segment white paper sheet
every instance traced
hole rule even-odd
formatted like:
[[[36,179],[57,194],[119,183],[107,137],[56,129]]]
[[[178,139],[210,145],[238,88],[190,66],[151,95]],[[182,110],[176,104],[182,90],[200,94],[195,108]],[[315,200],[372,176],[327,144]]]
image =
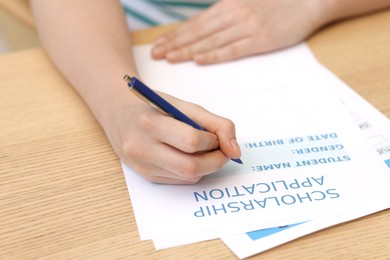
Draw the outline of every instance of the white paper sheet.
[[[186,237],[185,243],[214,238],[226,235],[305,221],[342,212],[346,208],[352,211],[359,211],[362,205],[370,204],[376,211],[384,207],[382,201],[373,200],[380,195],[389,197],[388,181],[376,157],[340,103],[329,88],[329,83],[321,79],[321,72],[317,71],[305,44],[276,53],[225,64],[202,67],[189,63],[175,65],[153,61],[149,57],[150,46],[139,47],[134,50],[140,74],[145,83],[159,90],[198,104],[215,113],[230,118],[235,122],[239,141],[242,145],[244,166],[231,162],[220,172],[207,177],[196,185],[186,186],[159,185],[146,182],[125,166],[123,167],[141,237],[154,240],[158,247],[178,245],[177,238]],[[370,171],[370,179],[365,175]]]
[[[338,216],[316,219],[311,221],[256,231],[223,237],[222,239],[229,248],[240,258],[245,258],[264,251],[303,236],[328,227],[344,222],[348,221],[376,212],[381,209],[370,208],[368,204],[356,212],[347,212]],[[390,177],[390,120],[336,77],[324,67],[319,64],[318,69],[323,71],[323,75],[328,79],[335,92],[340,98],[341,102],[349,112],[352,118],[369,142],[379,158],[382,161],[386,171]],[[384,207],[390,207],[390,198],[382,198]]]

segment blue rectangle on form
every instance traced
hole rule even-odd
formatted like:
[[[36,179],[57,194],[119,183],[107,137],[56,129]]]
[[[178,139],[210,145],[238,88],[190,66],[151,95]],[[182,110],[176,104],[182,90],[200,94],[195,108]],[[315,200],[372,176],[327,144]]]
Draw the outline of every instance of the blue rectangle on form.
[[[385,160],[386,165],[390,168],[390,159],[386,159],[388,160]]]
[[[253,240],[257,240],[268,236],[279,232],[295,226],[305,223],[306,222],[302,222],[294,224],[279,227],[264,229],[250,232],[245,233]]]

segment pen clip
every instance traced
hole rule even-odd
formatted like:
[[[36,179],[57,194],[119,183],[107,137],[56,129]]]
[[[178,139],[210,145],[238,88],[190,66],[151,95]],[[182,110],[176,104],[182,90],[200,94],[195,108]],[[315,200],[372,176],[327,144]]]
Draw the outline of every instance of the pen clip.
[[[159,106],[150,100],[148,99],[134,88],[133,83],[133,78],[128,75],[125,75],[123,79],[128,83],[128,86],[129,90],[139,97],[143,101],[159,111],[163,114],[167,116],[173,117],[174,116],[170,114],[165,111]]]

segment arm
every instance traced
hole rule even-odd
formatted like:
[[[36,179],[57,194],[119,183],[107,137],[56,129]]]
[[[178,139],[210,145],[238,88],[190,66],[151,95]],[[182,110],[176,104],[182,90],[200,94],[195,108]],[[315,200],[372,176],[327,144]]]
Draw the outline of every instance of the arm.
[[[345,0],[341,1],[337,0],[333,0],[329,1],[324,1],[326,5],[324,8],[324,17],[322,25],[328,24],[328,23],[355,16],[374,11],[390,7],[390,0],[372,0],[368,1],[362,0]]]
[[[297,43],[303,40],[317,29],[331,22],[390,6],[390,0],[243,0],[239,1],[233,0],[221,0],[203,12],[184,23],[177,29],[161,37],[155,42],[152,54],[155,59],[166,59],[170,62],[174,63],[189,60],[193,60],[200,64],[206,64],[217,63],[277,50]]]
[[[199,180],[202,176],[216,171],[232,158],[239,158],[239,149],[235,140],[234,125],[230,121],[212,114],[196,105],[181,101],[167,95],[165,97],[210,131],[210,133],[196,130],[185,124],[161,114],[150,107],[128,91],[125,83],[122,79],[125,74],[137,75],[132,55],[131,41],[121,6],[117,1],[109,0],[94,1],[90,0],[78,0],[56,1],[32,0],[31,5],[35,17],[39,35],[46,50],[56,66],[85,101],[103,128],[115,151],[120,159],[148,180],[155,182],[170,183],[193,183]],[[221,150],[214,150],[219,146]]]

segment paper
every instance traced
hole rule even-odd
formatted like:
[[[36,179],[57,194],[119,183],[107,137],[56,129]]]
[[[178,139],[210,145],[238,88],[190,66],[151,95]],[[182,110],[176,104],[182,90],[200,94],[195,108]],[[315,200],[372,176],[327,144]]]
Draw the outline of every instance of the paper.
[[[240,258],[245,258],[264,251],[287,242],[316,231],[372,213],[377,211],[370,209],[367,205],[357,212],[345,212],[344,215],[335,216],[331,218],[322,218],[301,223],[267,229],[229,236],[221,238],[229,248]],[[324,70],[323,74],[328,77],[331,82],[334,89],[357,125],[374,149],[382,162],[389,176],[390,176],[390,143],[390,120],[382,114],[337,78],[324,68],[321,68]],[[389,208],[390,206],[390,198],[383,198],[386,206],[386,200]]]
[[[170,65],[163,61],[157,62],[149,58],[150,46],[136,47],[134,51],[141,78],[153,88],[201,105],[210,111],[235,121],[239,141],[242,147],[244,165],[230,163],[218,173],[208,176],[195,185],[161,185],[149,183],[124,166],[124,171],[139,229],[141,238],[153,240],[157,248],[171,246],[277,226],[306,221],[341,212],[346,209],[359,212],[364,204],[377,211],[386,207],[377,196],[389,196],[389,181],[376,157],[328,85],[321,78],[321,72],[310,67],[317,65],[310,60],[310,53],[305,45],[299,45],[293,48],[276,53],[213,66],[199,67],[192,63]]]

